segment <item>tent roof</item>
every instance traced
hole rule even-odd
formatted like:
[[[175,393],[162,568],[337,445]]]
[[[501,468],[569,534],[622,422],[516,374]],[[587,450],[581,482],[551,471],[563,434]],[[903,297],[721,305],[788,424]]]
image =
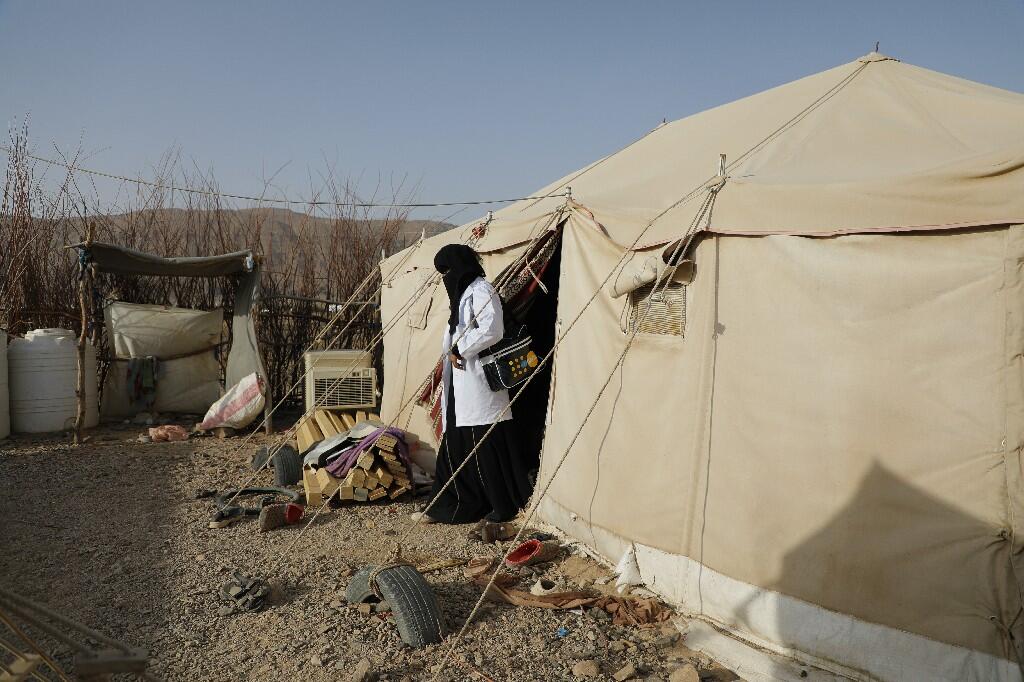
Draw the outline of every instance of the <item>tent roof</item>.
[[[253,270],[255,266],[252,252],[248,250],[206,257],[164,257],[142,252],[125,247],[107,244],[102,242],[92,242],[88,247],[83,243],[77,244],[73,247],[80,250],[88,248],[92,260],[100,271],[122,274],[165,276],[210,277],[245,273]]]
[[[700,193],[673,208],[668,208],[715,177],[720,154],[727,155],[727,182],[717,197],[708,229],[714,232],[753,235],[778,233],[814,235],[949,228],[1024,222],[1024,95],[916,67],[874,52],[850,63],[657,127],[638,141],[534,193],[555,194],[571,186],[573,199],[590,210],[615,242],[645,248],[664,244],[686,232],[700,205]],[[540,217],[564,203],[561,197],[515,203],[498,212],[479,248],[486,251],[528,240]],[[438,244],[463,238],[465,229],[436,237]]]

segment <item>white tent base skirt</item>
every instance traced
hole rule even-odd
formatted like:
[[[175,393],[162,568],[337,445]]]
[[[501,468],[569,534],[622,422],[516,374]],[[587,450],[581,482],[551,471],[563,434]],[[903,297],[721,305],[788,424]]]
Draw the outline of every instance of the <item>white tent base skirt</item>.
[[[705,653],[730,668],[746,680],[824,680],[839,679],[897,681],[907,680],[1020,682],[1022,678],[1018,664],[991,655],[937,641],[828,610],[786,595],[729,578],[687,557],[635,544],[637,561],[644,583],[690,619],[686,626],[686,646]],[[573,538],[581,539],[597,556],[614,564],[633,542],[592,525],[547,497],[539,508],[542,519]]]

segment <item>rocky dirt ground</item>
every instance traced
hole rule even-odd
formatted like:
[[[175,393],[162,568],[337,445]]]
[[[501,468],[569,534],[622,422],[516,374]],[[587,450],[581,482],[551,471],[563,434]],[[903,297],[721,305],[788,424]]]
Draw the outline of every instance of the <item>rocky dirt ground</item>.
[[[218,530],[207,529],[210,500],[196,498],[197,491],[238,486],[251,475],[248,460],[263,436],[236,454],[239,439],[195,439],[182,443],[137,443],[141,427],[117,426],[94,430],[85,446],[75,448],[63,437],[13,437],[0,443],[0,582],[102,632],[150,652],[153,673],[164,680],[349,680],[360,665],[370,670],[365,680],[427,680],[437,673],[440,680],[532,680],[619,679],[728,682],[737,676],[687,648],[672,624],[648,628],[614,626],[603,612],[565,612],[486,603],[445,670],[436,669],[444,644],[414,650],[403,645],[388,613],[365,614],[344,602],[344,589],[354,569],[386,559],[398,534],[408,528],[414,501],[346,507],[324,513],[312,524],[297,549],[283,556],[299,525],[260,534],[252,519]],[[410,538],[406,556],[421,559],[466,558],[495,553],[502,548],[467,539],[467,526],[430,525]],[[236,568],[265,575],[274,564],[272,605],[261,613],[221,615],[216,590]],[[458,630],[481,592],[457,567],[427,575],[437,594],[449,632]],[[570,554],[540,570],[568,589],[593,588],[608,571],[590,560]],[[71,669],[70,655],[60,652],[57,660]],[[59,648],[43,636],[39,641],[55,652]],[[270,485],[269,472],[258,480]]]

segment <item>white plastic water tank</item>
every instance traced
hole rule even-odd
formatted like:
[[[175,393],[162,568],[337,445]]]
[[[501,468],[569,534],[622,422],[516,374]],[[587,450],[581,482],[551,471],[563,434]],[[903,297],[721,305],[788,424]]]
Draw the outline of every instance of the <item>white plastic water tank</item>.
[[[15,338],[9,344],[7,353],[11,428],[15,432],[50,432],[73,428],[77,412],[76,386],[77,382],[77,338],[71,330],[47,328],[29,331],[24,338]],[[85,384],[86,402],[85,427],[92,427],[98,423],[96,358],[94,348],[87,342],[85,356]]]
[[[8,378],[7,355],[7,337],[6,332],[0,330],[0,439],[6,438],[10,432],[9,403]]]

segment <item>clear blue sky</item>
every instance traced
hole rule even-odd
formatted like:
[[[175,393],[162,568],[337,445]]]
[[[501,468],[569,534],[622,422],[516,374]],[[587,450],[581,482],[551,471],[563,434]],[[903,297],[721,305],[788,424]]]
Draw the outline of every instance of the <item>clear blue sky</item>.
[[[61,0],[0,0],[0,115],[10,127],[29,114],[35,151],[50,156],[54,145],[72,149],[81,139],[93,167],[128,175],[145,174],[168,147],[177,146],[200,167],[213,170],[223,190],[247,194],[260,191],[263,176],[288,163],[277,182],[291,197],[309,196],[309,176],[331,159],[342,175],[364,176],[363,189],[392,174],[419,183],[418,200],[465,200],[523,195],[626,144],[664,119],[678,118],[857,58],[881,41],[881,51],[913,64],[1024,92],[1024,0],[939,0],[835,2],[323,2],[130,2]],[[482,211],[471,208],[456,219],[465,222]],[[445,215],[426,210],[421,217]]]

